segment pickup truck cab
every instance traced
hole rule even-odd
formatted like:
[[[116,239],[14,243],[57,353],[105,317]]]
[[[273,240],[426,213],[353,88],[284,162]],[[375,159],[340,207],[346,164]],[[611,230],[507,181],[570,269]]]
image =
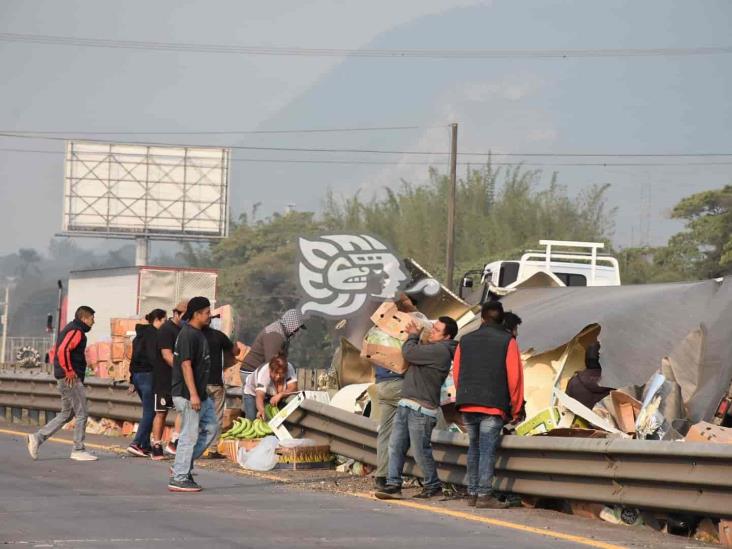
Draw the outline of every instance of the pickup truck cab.
[[[545,240],[541,240],[540,245],[544,246],[544,250],[527,250],[519,260],[500,260],[486,264],[482,270],[470,271],[463,276],[459,296],[472,302],[483,301],[490,288],[511,289],[526,281],[538,273],[544,273],[553,280],[555,286],[617,286],[621,285],[618,260],[610,255],[598,253],[604,248],[604,243]],[[481,291],[476,295],[474,279],[480,273]]]

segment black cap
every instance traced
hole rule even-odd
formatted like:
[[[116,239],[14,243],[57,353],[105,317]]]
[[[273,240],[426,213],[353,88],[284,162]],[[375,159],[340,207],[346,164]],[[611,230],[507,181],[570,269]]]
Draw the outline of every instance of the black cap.
[[[206,297],[198,296],[189,300],[185,314],[182,316],[183,320],[189,321],[196,312],[204,309],[211,306],[210,301]]]

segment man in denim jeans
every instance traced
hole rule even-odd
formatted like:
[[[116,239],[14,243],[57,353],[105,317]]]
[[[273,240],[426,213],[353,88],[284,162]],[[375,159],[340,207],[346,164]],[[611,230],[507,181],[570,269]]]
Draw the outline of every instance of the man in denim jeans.
[[[402,348],[403,357],[409,364],[402,387],[402,392],[388,445],[389,453],[387,486],[376,491],[375,496],[380,499],[396,499],[401,498],[402,472],[407,452],[411,446],[416,461],[423,473],[423,489],[415,498],[427,499],[443,493],[432,454],[431,435],[437,421],[441,387],[449,372],[456,346],[454,339],[459,329],[454,319],[443,315],[434,323],[429,335],[429,343],[419,344],[420,335],[416,323],[411,323],[407,329],[409,336]]]
[[[477,508],[488,508],[499,509],[508,507],[508,503],[499,501],[494,495],[492,486],[497,449],[504,423],[518,418],[523,404],[523,374],[518,346],[515,339],[503,328],[504,312],[500,302],[485,302],[481,310],[482,324],[478,330],[462,337],[454,358],[453,374],[456,391],[456,405],[461,414],[469,436],[468,465],[468,504]]]
[[[171,492],[197,492],[202,489],[194,480],[191,473],[194,461],[201,456],[218,432],[219,428],[218,419],[212,402],[207,393],[207,387],[211,363],[209,346],[202,329],[210,324],[211,313],[209,300],[204,297],[195,297],[189,301],[183,320],[188,321],[182,328],[175,343],[174,362],[171,392],[176,409],[182,420],[175,460],[168,487]]]

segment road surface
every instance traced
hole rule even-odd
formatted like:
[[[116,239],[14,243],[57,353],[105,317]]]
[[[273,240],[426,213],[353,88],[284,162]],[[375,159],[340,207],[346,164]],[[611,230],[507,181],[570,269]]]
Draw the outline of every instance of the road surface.
[[[39,460],[34,462],[28,456],[23,437],[12,432],[29,428],[0,422],[0,543],[25,547],[123,548],[164,547],[194,548],[261,547],[388,548],[411,547],[444,549],[497,547],[532,548],[645,546],[688,547],[690,543],[644,530],[610,526],[603,523],[556,514],[564,539],[552,538],[552,521],[532,525],[519,510],[477,512],[461,505],[452,517],[422,509],[407,508],[361,497],[296,488],[271,480],[205,469],[198,470],[197,479],[205,489],[196,495],[167,492],[167,463],[124,457],[117,453],[94,450],[101,458],[96,462],[75,462],[68,459],[70,446],[51,440],[41,447]],[[480,523],[459,514],[489,517],[497,523]],[[502,520],[511,525],[517,516],[524,521],[511,527],[500,526]],[[542,528],[547,535],[521,529]],[[573,533],[570,525],[578,525]]]

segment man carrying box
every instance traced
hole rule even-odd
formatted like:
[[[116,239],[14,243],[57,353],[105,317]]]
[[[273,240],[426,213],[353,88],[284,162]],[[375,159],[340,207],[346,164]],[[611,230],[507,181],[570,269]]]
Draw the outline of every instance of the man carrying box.
[[[423,491],[414,497],[426,499],[442,493],[442,489],[432,454],[431,435],[437,421],[441,387],[448,374],[457,343],[454,339],[458,331],[458,326],[454,319],[443,315],[434,323],[429,335],[429,343],[419,344],[420,330],[413,321],[407,328],[409,336],[402,348],[403,357],[410,365],[405,375],[400,399],[389,442],[388,478],[386,487],[376,492],[375,496],[380,499],[396,499],[401,497],[402,472],[407,452],[411,446],[417,463],[423,472]]]

